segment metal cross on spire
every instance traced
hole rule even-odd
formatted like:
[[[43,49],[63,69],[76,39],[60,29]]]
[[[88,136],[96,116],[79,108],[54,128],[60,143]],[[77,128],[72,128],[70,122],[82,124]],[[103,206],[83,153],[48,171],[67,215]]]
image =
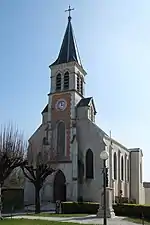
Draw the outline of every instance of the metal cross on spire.
[[[68,20],[69,19],[70,21],[71,17],[71,11],[75,9],[73,8],[71,8],[69,4],[69,8],[66,10],[65,11],[65,12],[69,12]]]

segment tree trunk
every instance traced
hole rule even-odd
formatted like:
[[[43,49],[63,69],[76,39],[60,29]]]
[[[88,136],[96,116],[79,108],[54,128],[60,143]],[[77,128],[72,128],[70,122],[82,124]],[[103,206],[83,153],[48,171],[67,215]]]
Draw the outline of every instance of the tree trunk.
[[[35,187],[35,212],[36,214],[40,213],[40,188],[39,187]]]

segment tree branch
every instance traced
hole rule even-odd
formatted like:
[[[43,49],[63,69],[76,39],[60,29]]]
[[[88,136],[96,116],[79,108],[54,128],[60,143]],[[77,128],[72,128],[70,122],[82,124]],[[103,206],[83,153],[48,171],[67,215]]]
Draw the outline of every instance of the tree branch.
[[[35,181],[33,178],[32,178],[26,173],[24,168],[22,168],[22,170],[26,178],[30,180],[34,185]]]

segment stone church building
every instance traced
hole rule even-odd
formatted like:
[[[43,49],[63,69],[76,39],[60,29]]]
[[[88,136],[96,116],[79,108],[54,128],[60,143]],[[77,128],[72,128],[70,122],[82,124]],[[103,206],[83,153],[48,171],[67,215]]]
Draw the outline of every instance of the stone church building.
[[[142,162],[143,154],[140,148],[129,149],[106,134],[95,122],[96,112],[96,106],[94,102],[94,97],[85,97],[85,86],[86,72],[81,63],[72,28],[71,18],[69,15],[67,26],[58,57],[49,67],[51,72],[50,81],[51,87],[48,96],[48,103],[42,112],[42,123],[29,140],[29,145],[35,146],[32,152],[35,156],[38,152],[47,151],[48,155],[52,161],[52,165],[58,170],[48,177],[41,191],[41,198],[44,203],[50,201],[54,202],[59,199],[63,201],[76,201],[79,199],[86,201],[99,202],[101,198],[101,194],[103,182],[102,176],[103,163],[100,157],[100,152],[106,149],[109,153],[109,159],[107,160],[109,187],[112,188],[112,194],[113,202],[119,196],[121,191],[123,197],[136,201],[136,203],[144,203],[144,191],[142,177]],[[25,189],[25,203],[32,204],[34,201],[34,188],[30,182],[26,180]],[[52,158],[55,154],[56,157]]]

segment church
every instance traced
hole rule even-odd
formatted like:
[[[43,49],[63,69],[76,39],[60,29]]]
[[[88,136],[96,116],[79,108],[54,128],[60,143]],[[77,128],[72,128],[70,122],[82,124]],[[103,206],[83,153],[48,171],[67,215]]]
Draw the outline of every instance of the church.
[[[142,175],[142,170],[143,166],[142,162],[143,154],[141,148],[135,148],[131,149],[126,147],[112,138],[111,135],[106,134],[96,123],[95,117],[97,112],[93,96],[85,97],[85,86],[86,72],[81,63],[72,27],[72,19],[69,12],[68,22],[58,57],[49,67],[51,72],[50,81],[51,86],[47,104],[42,111],[42,121],[39,127],[29,139],[29,145],[33,144],[35,147],[34,151],[35,156],[39,151],[47,151],[51,157],[55,152],[56,157],[50,162],[57,170],[52,175],[48,176],[40,193],[42,202],[55,202],[56,200],[69,201],[76,201],[80,200],[92,202],[101,202],[101,194],[103,187],[103,163],[100,157],[100,153],[104,150],[108,150],[109,157],[106,163],[108,170],[108,185],[112,190],[112,198],[114,203],[121,193],[123,197],[131,201],[142,204],[145,202]],[[26,180],[24,195],[26,204],[34,204],[34,188],[30,182]]]

